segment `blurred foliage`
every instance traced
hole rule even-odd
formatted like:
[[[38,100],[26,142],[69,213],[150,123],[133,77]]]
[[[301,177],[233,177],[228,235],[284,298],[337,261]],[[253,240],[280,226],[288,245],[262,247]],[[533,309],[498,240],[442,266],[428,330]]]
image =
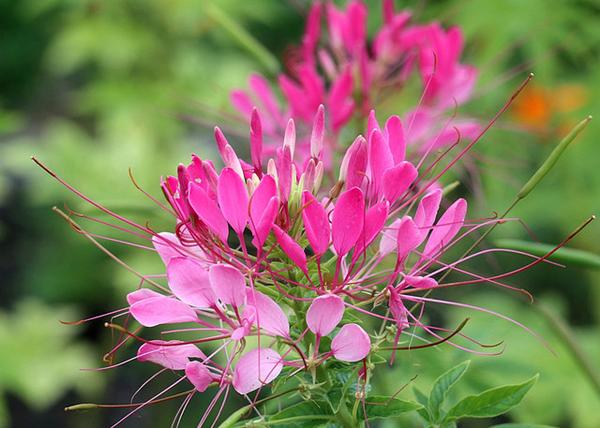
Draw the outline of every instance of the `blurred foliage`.
[[[48,209],[51,205],[66,202],[72,209],[83,210],[83,205],[32,164],[28,156],[35,154],[89,196],[158,229],[168,224],[130,182],[126,171],[131,167],[138,183],[157,198],[159,177],[171,173],[193,150],[203,156],[212,155],[211,126],[223,123],[229,136],[245,138],[246,126],[232,117],[227,94],[233,87],[244,87],[250,72],[272,73],[267,61],[210,15],[214,6],[283,63],[288,48],[300,40],[307,1],[163,0],[0,0],[0,274],[4,280],[0,292],[0,386],[25,401],[31,412],[39,413],[73,389],[84,396],[104,387],[93,373],[80,374],[77,368],[96,365],[106,346],[95,326],[84,330],[60,325],[54,321],[76,315],[55,306],[59,302],[69,302],[79,314],[95,314],[123,305],[123,291],[134,289],[137,280],[72,231]],[[600,111],[600,7],[595,0],[503,0],[491,3],[472,0],[415,1],[395,2],[415,9],[415,20],[439,19],[445,24],[462,26],[467,40],[467,61],[482,69],[477,98],[464,109],[488,121],[529,71],[536,72],[535,82],[477,146],[459,192],[472,195],[472,217],[488,217],[492,211],[502,211],[568,128],[585,116]],[[451,401],[494,384],[521,381],[539,372],[541,378],[523,404],[512,412],[514,420],[585,428],[600,426],[600,417],[594,411],[600,400],[544,319],[534,310],[510,296],[488,295],[475,290],[452,296],[509,314],[550,342],[556,356],[514,325],[482,314],[473,314],[467,334],[491,342],[503,339],[508,349],[499,357],[474,357],[470,372],[451,394]],[[531,232],[515,223],[496,229],[493,239],[505,237],[558,242],[591,214],[600,212],[600,175],[598,171],[600,122],[596,119],[534,192],[512,215],[523,217]],[[555,312],[577,326],[572,335],[594,361],[600,360],[600,297],[598,272],[541,267],[521,277],[517,284],[548,300]],[[464,353],[445,348],[400,354],[399,366],[378,382],[393,392],[418,373],[415,385],[426,391],[438,375],[465,358]],[[109,248],[140,269],[155,270],[155,256],[109,244]],[[106,396],[125,398],[144,377],[134,370],[125,388],[122,378],[109,378]],[[594,224],[572,242],[572,246],[600,254],[600,226]],[[465,317],[464,310],[453,310],[451,316],[440,310],[440,319],[453,326]],[[370,28],[379,24],[379,0],[371,0]],[[69,419],[77,426],[89,426],[89,419]],[[0,420],[12,411],[0,402]],[[168,421],[166,413],[145,422]],[[83,340],[92,339],[99,345],[92,350]],[[491,269],[496,265],[485,262],[477,269]],[[386,104],[386,113],[400,107]]]
[[[72,309],[61,307],[50,307],[36,300],[27,299],[20,302],[11,313],[0,312],[0,410],[0,427],[10,426],[10,415],[6,413],[6,408],[1,396],[9,392],[16,395],[35,411],[42,411],[52,404],[69,390],[74,389],[77,393],[87,397],[101,390],[103,383],[97,374],[84,374],[78,369],[92,367],[97,361],[96,350],[89,345],[75,340],[77,332],[76,328],[65,328],[57,320],[62,319],[71,319],[77,315]]]

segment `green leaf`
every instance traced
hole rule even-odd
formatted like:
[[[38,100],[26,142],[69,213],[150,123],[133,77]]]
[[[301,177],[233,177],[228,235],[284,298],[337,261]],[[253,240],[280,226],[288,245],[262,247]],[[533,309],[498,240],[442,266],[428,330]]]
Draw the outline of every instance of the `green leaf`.
[[[470,364],[470,361],[466,361],[443,373],[435,382],[430,394],[427,406],[434,421],[438,421],[440,419],[441,407],[449,391],[458,381],[464,374],[467,370]]]
[[[423,406],[421,409],[417,410],[417,411],[421,417],[425,420],[429,422],[431,422],[431,416],[428,409],[427,408],[428,404],[428,400],[427,396],[416,387],[413,387],[413,392],[416,398],[417,402]]]
[[[322,423],[333,416],[328,410],[328,406],[326,403],[313,401],[305,401],[288,407],[272,416],[268,418],[269,425],[286,426],[297,426],[299,427],[308,426],[312,427],[319,423]]]
[[[384,396],[370,396],[366,398],[366,412],[368,420],[380,418],[391,418],[399,416],[405,413],[421,409],[424,408],[420,404],[413,402],[401,400]],[[364,418],[364,414],[361,413],[361,418]]]
[[[556,428],[548,425],[531,424],[525,423],[504,423],[506,424],[501,424],[492,426],[491,428]]]
[[[470,417],[477,418],[498,416],[508,411],[520,403],[526,394],[537,381],[538,374],[524,383],[513,385],[502,386],[490,389],[479,394],[467,397],[462,400],[453,407],[448,413],[446,420],[451,420],[463,417]]]

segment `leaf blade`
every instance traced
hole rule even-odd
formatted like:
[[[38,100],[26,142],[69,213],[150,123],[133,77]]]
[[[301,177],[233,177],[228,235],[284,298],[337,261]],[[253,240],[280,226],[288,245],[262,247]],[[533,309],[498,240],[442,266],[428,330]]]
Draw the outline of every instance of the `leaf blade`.
[[[464,417],[480,418],[487,417],[495,417],[508,411],[520,403],[526,394],[533,386],[537,381],[539,375],[535,375],[534,377],[520,384],[502,386],[489,389],[479,394],[466,397],[452,407],[445,418],[449,421]]]
[[[468,369],[471,361],[465,361],[447,371],[437,378],[432,388],[428,401],[428,407],[431,415],[434,421],[439,420],[441,412],[441,407],[449,391],[460,379]]]
[[[366,398],[366,415],[368,419],[394,418],[408,412],[415,411],[423,408],[423,406],[414,402],[396,399],[385,396],[371,396]],[[363,413],[359,418],[364,419],[365,415]]]

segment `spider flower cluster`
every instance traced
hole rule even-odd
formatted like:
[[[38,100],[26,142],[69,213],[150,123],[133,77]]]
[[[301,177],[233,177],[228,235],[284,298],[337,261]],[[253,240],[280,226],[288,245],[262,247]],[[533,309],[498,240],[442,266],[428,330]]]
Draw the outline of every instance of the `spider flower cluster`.
[[[497,250],[489,249],[451,259],[447,250],[477,230],[507,218],[465,222],[468,206],[464,199],[446,200],[440,180],[473,146],[511,102],[508,102],[485,128],[474,121],[457,119],[447,111],[470,98],[476,74],[473,67],[459,63],[463,41],[459,29],[444,30],[437,24],[413,25],[407,12],[395,13],[391,1],[383,1],[384,24],[368,44],[365,5],[352,0],[344,11],[320,2],[312,7],[297,61],[290,65],[290,75],[278,79],[287,107],[281,108],[266,80],[256,75],[250,79],[251,94],[236,90],[233,95],[234,105],[250,119],[249,160],[242,160],[221,130],[215,127],[215,142],[223,167],[196,156],[160,183],[167,204],[148,196],[174,218],[172,230],[158,232],[134,222],[90,200],[42,165],[52,175],[86,201],[118,220],[119,227],[99,219],[87,218],[152,242],[152,248],[138,243],[125,243],[157,252],[166,271],[155,275],[143,275],[126,266],[142,279],[139,288],[127,295],[128,306],[112,315],[127,318],[122,324],[107,324],[123,334],[118,343],[107,355],[110,369],[136,360],[157,366],[157,373],[176,372],[177,380],[165,390],[138,405],[114,426],[148,404],[183,395],[163,396],[181,382],[191,386],[174,421],[179,421],[194,395],[214,392],[198,426],[211,418],[217,423],[232,390],[251,403],[231,417],[239,419],[248,410],[265,420],[258,408],[260,392],[278,382],[294,386],[272,397],[294,392],[307,400],[319,393],[327,394],[328,370],[341,364],[352,368],[353,398],[362,403],[365,421],[367,389],[377,364],[393,362],[399,350],[446,344],[478,353],[453,339],[463,325],[453,332],[428,324],[425,312],[430,303],[491,311],[429,296],[433,290],[483,282],[508,287],[500,280],[525,269],[521,268],[486,278],[463,267],[463,262]],[[391,116],[380,126],[372,109],[379,96],[401,89],[416,70],[422,84],[422,97],[405,117]],[[114,356],[132,340],[140,343],[135,357],[112,365]],[[365,136],[340,132],[355,117]],[[98,236],[72,225],[115,259],[124,264],[97,241]],[[457,134],[471,140],[460,152],[449,155],[460,140]],[[450,270],[464,277],[454,282],[444,281]],[[321,14],[326,14],[327,31],[321,31]],[[132,329],[130,322],[150,330]],[[438,150],[452,141],[450,149]]]
[[[437,22],[423,24],[411,23],[411,13],[407,11],[395,12],[392,0],[382,1],[383,23],[371,38],[367,31],[367,7],[361,0],[351,0],[345,9],[339,9],[331,2],[315,2],[309,12],[302,42],[287,63],[287,74],[279,75],[278,84],[284,100],[281,106],[267,79],[259,75],[252,75],[249,80],[249,91],[237,90],[231,93],[232,103],[241,114],[250,119],[253,106],[258,106],[263,114],[263,126],[268,148],[275,150],[285,131],[288,117],[293,116],[297,121],[299,133],[298,158],[305,159],[310,156],[310,126],[319,106],[324,105],[332,118],[326,131],[324,160],[326,169],[332,168],[331,159],[336,151],[343,150],[340,146],[344,129],[353,120],[360,121],[385,102],[403,97],[403,88],[417,87],[422,99],[405,113],[405,122],[409,123],[407,139],[413,151],[421,153],[451,144],[455,140],[457,132],[465,138],[474,138],[481,130],[481,126],[476,119],[456,116],[456,108],[471,98],[477,76],[476,68],[460,62],[463,49],[463,38],[460,29],[456,27],[446,30]]]
[[[218,392],[207,415],[223,391],[233,389],[242,396],[261,389],[279,377],[312,374],[334,361],[358,365],[357,382],[366,386],[373,366],[369,363],[370,353],[388,343],[393,348],[410,325],[422,328],[436,338],[441,337],[406,308],[407,303],[424,303],[428,299],[413,292],[438,287],[436,276],[450,267],[439,259],[464,229],[467,202],[459,198],[442,210],[443,193],[436,181],[421,178],[417,167],[405,159],[406,146],[398,117],[391,117],[383,128],[374,123],[367,139],[359,135],[344,154],[338,179],[328,188],[324,188],[322,148],[326,121],[324,107],[318,107],[310,140],[312,157],[302,165],[295,161],[296,139],[294,120],[290,120],[282,143],[274,157],[264,159],[261,148],[260,117],[255,110],[251,139],[253,164],[240,160],[222,132],[216,127],[215,138],[224,166],[219,172],[211,161],[192,156],[191,164],[178,166],[177,174],[162,180],[163,192],[177,221],[173,231],[156,233],[151,242],[165,265],[167,287],[138,289],[127,296],[129,314],[143,327],[160,327],[163,336],[176,333],[199,334],[198,340],[152,340],[129,334],[142,341],[136,359],[176,371],[200,393],[214,386]],[[373,325],[391,325],[383,334],[374,332]]]

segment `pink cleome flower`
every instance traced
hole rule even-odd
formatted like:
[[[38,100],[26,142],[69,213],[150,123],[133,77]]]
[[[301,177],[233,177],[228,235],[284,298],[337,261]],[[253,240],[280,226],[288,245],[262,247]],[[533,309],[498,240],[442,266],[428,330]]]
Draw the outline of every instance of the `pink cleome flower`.
[[[185,380],[193,387],[184,403],[185,407],[194,394],[218,388],[199,425],[206,420],[221,397],[225,400],[231,388],[243,395],[259,390],[281,377],[316,375],[317,367],[330,365],[334,361],[363,364],[357,381],[365,388],[373,366],[366,366],[372,352],[392,351],[391,363],[397,350],[410,349],[397,346],[403,334],[416,338],[416,328],[435,339],[432,343],[416,347],[433,346],[443,342],[461,349],[483,353],[452,340],[454,333],[443,339],[437,327],[424,324],[423,315],[426,304],[445,304],[490,312],[465,304],[427,297],[430,290],[484,282],[510,288],[501,279],[519,272],[521,268],[486,278],[460,265],[465,261],[497,250],[490,249],[447,261],[448,250],[478,229],[502,220],[466,221],[467,203],[462,198],[445,205],[439,180],[467,151],[454,155],[438,174],[431,174],[431,169],[408,162],[399,117],[389,117],[383,130],[373,120],[368,138],[358,136],[342,157],[338,180],[324,174],[322,140],[327,120],[323,105],[317,109],[311,140],[311,157],[302,164],[295,162],[295,122],[290,120],[284,140],[272,158],[263,155],[259,116],[255,113],[251,131],[252,165],[240,160],[222,132],[216,127],[215,140],[224,165],[219,171],[212,162],[193,155],[190,164],[178,166],[176,175],[163,178],[161,186],[168,205],[152,199],[174,217],[173,231],[158,233],[113,212],[83,195],[38,161],[51,175],[92,205],[115,218],[120,225],[88,218],[137,238],[147,238],[165,266],[165,275],[143,275],[129,268],[141,278],[140,287],[127,295],[127,307],[110,315],[131,317],[143,327],[160,330],[160,339],[146,339],[124,325],[107,324],[124,335],[109,354],[110,359],[131,339],[142,342],[134,359],[180,373],[177,381],[157,396],[141,404],[115,425]],[[116,258],[94,238],[114,238],[91,234],[69,220],[99,247]],[[459,281],[443,282],[450,270],[465,277]],[[375,322],[383,323],[379,332],[393,330],[392,337],[371,330]],[[163,340],[175,334],[185,334],[185,338]],[[133,360],[127,360],[109,367],[118,367]],[[438,164],[448,151],[433,161]],[[537,258],[528,267],[546,259]]]
[[[300,136],[298,147],[300,160],[309,156],[308,130],[319,106],[323,104],[332,115],[324,142],[326,169],[330,169],[334,152],[340,152],[340,134],[353,118],[365,118],[391,94],[398,96],[405,87],[413,85],[413,75],[420,84],[423,92],[418,104],[406,112],[405,119],[408,126],[404,133],[412,152],[419,153],[449,145],[461,137],[473,138],[482,130],[479,121],[468,118],[455,118],[454,109],[471,98],[477,75],[475,67],[460,63],[463,47],[462,31],[455,27],[445,30],[438,23],[416,24],[411,22],[411,15],[408,11],[395,12],[392,0],[383,0],[384,21],[382,25],[370,39],[367,32],[367,7],[361,0],[351,0],[343,11],[330,2],[315,2],[308,13],[304,35],[295,61],[287,64],[288,74],[279,75],[278,82],[284,101],[281,107],[268,81],[260,75],[252,75],[249,80],[249,90],[234,90],[230,97],[236,110],[249,120],[256,105],[263,116],[263,130],[267,138],[267,148],[274,151],[285,131],[289,117],[296,118]]]
[[[411,126],[427,128],[431,112],[446,109],[448,97],[462,103],[471,91],[474,71],[458,62],[463,43],[457,30],[444,31],[438,26],[409,26],[407,13],[396,14],[388,1],[384,2],[385,24],[368,49],[366,42],[365,7],[353,0],[344,12],[329,4],[312,8],[303,44],[302,85],[282,77],[281,86],[301,124],[284,116],[264,80],[255,76],[250,82],[267,114],[260,114],[250,103],[250,163],[241,159],[218,127],[213,135],[224,167],[192,155],[189,165],[179,165],[175,174],[160,181],[166,204],[143,192],[172,217],[172,231],[158,232],[114,212],[85,196],[38,161],[34,160],[71,191],[116,220],[115,224],[79,214],[83,218],[133,236],[135,243],[90,233],[64,214],[73,227],[140,278],[140,287],[127,295],[127,307],[110,315],[127,318],[122,324],[107,324],[123,334],[106,358],[111,361],[130,340],[141,342],[135,357],[109,366],[115,368],[133,361],[154,364],[178,375],[174,384],[136,407],[113,426],[148,404],[178,396],[159,398],[180,383],[189,383],[192,388],[185,396],[180,415],[195,394],[217,389],[199,424],[203,425],[222,398],[222,403],[214,419],[218,420],[231,389],[246,397],[254,410],[259,391],[267,385],[297,376],[300,389],[315,387],[318,370],[337,364],[359,364],[357,385],[366,389],[374,366],[370,356],[392,351],[387,360],[392,363],[396,351],[445,344],[472,352],[484,353],[454,339],[459,329],[442,338],[442,328],[426,324],[423,317],[427,305],[436,304],[486,311],[466,304],[429,297],[431,290],[481,283],[508,287],[502,280],[546,259],[536,258],[526,266],[486,278],[463,266],[465,261],[500,250],[490,249],[451,259],[452,247],[483,227],[512,219],[466,220],[467,202],[463,199],[445,202],[440,180],[461,159],[508,105],[456,155],[449,150],[439,153],[437,143],[425,145],[418,162],[410,156]],[[344,94],[356,92],[356,75],[365,89],[364,102],[389,79],[403,79],[416,65],[424,81],[424,106],[405,119],[392,115],[381,127],[372,111],[368,111],[366,135],[357,135],[350,147],[341,149],[339,167],[325,166],[331,159],[328,140],[359,106]],[[102,238],[155,251],[164,264],[164,274],[145,275],[126,265],[99,242]],[[327,93],[314,72],[318,60],[334,82]],[[326,10],[329,35],[327,48],[320,48],[320,13]],[[130,318],[149,331],[150,340],[130,328]],[[403,335],[427,344],[402,347],[398,344]],[[444,52],[432,62],[429,54],[432,45]],[[283,125],[277,146],[273,142],[275,125]],[[252,101],[240,93],[235,95],[239,106]],[[450,283],[445,278],[449,271],[461,277]],[[327,117],[324,103],[330,107],[331,117]],[[267,145],[263,140],[266,133],[271,140]],[[392,68],[393,57],[401,61]]]

